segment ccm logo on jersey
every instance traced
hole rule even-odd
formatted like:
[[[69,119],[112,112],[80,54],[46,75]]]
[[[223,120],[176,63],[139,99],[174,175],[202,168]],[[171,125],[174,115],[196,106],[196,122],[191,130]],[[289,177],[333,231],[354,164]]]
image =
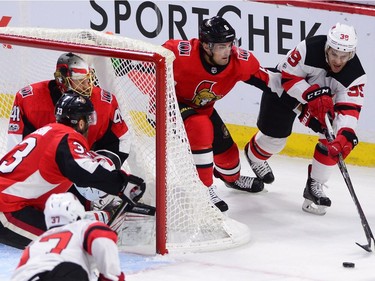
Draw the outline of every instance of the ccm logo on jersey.
[[[307,93],[306,98],[307,102],[308,101],[315,99],[316,97],[326,95],[331,96],[331,89],[328,87],[323,87],[309,93]]]

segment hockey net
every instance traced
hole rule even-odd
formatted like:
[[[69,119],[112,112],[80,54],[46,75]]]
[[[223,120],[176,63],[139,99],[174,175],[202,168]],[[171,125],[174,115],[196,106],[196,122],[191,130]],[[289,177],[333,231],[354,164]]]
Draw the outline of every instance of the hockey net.
[[[172,70],[174,57],[173,53],[159,46],[140,41],[90,30],[64,29],[20,28],[0,28],[0,59],[2,67],[0,69],[0,116],[1,120],[0,151],[2,157],[7,151],[7,135],[8,121],[11,114],[14,94],[26,85],[40,81],[53,79],[57,58],[64,52],[71,52],[81,55],[90,65],[95,73],[96,84],[116,95],[123,115],[133,136],[132,146],[130,156],[125,165],[125,169],[134,174],[143,177],[147,184],[147,191],[143,199],[146,204],[156,205],[156,216],[144,220],[130,219],[129,224],[149,224],[148,231],[136,232],[137,227],[130,229],[125,219],[124,226],[119,230],[125,233],[135,231],[135,236],[125,235],[126,239],[120,239],[119,246],[124,250],[136,251],[132,246],[139,247],[138,242],[149,244],[159,253],[176,252],[194,252],[216,250],[242,245],[250,240],[250,230],[244,225],[221,213],[210,201],[207,188],[200,181],[196,171],[175,96],[173,74]],[[143,235],[149,236],[134,244],[130,240]]]

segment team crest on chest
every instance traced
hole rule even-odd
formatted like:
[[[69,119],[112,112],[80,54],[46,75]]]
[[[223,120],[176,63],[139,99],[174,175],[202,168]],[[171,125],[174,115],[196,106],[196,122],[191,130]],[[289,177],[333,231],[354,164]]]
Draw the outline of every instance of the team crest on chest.
[[[192,101],[193,103],[199,107],[204,106],[208,104],[221,98],[222,97],[217,95],[213,92],[212,88],[216,82],[208,81],[204,81],[200,82],[198,86],[196,88],[194,97]]]

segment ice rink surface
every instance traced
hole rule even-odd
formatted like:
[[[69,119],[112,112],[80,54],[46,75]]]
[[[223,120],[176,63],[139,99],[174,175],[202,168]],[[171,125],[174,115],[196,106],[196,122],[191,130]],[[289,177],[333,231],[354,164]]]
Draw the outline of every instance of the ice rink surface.
[[[366,244],[367,242],[357,210],[349,193],[338,167],[330,179],[326,193],[332,201],[332,205],[325,216],[318,216],[306,213],[301,210],[303,199],[302,195],[307,177],[307,166],[311,160],[276,156],[269,161],[275,175],[275,183],[266,186],[267,192],[256,194],[246,193],[226,188],[221,182],[217,182],[217,194],[229,204],[228,216],[248,225],[251,229],[252,237],[250,243],[233,249],[203,253],[156,255],[141,255],[126,253],[120,254],[122,268],[128,281],[258,281],[375,281],[375,252],[369,253],[357,246],[355,242]],[[375,169],[348,165],[349,173],[356,193],[370,226],[375,230]],[[10,280],[10,276],[18,262],[21,251],[0,245],[0,281]],[[242,175],[253,175],[246,160],[242,158]],[[342,262],[355,262],[355,268],[343,268]]]

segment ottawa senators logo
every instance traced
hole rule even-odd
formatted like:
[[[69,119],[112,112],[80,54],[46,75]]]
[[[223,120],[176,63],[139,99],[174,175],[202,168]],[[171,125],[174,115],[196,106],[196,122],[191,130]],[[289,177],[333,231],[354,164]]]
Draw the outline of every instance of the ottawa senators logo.
[[[202,81],[196,88],[194,97],[192,101],[196,106],[200,107],[204,106],[221,98],[221,96],[217,96],[212,90],[212,88],[216,82],[208,81]]]

